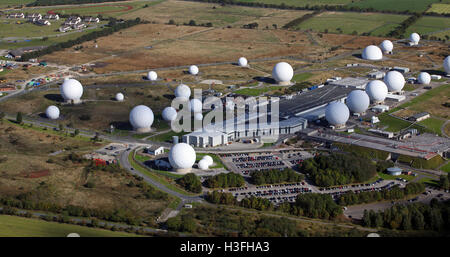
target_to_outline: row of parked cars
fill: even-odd
[[[268,190],[255,191],[236,193],[234,194],[236,197],[240,195],[240,196],[249,197],[254,196],[256,197],[273,196],[292,194],[307,193],[309,193],[313,191],[309,188],[303,187],[295,187],[293,188],[278,189]]]

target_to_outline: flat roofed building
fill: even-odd
[[[404,101],[406,98],[406,96],[404,95],[400,95],[389,93],[386,95],[386,99],[398,102]]]
[[[393,67],[393,70],[398,71],[402,73],[408,73],[410,71],[409,68],[405,67],[400,67],[397,66]]]
[[[380,79],[384,78],[384,77],[386,73],[382,71],[374,71],[376,72],[372,72],[368,74],[368,77],[374,79]]]
[[[385,105],[377,105],[375,106],[374,106],[370,109],[373,111],[379,113],[385,112],[389,110],[389,106]]]
[[[150,145],[152,146],[148,146],[144,148],[144,153],[147,153],[155,156],[158,155],[163,154],[164,152],[164,147],[162,146]]]
[[[348,87],[361,89],[365,89],[366,86],[369,81],[367,78],[360,78],[362,77],[356,78],[351,77],[347,77],[342,79],[329,82],[329,85],[333,85],[343,87]]]
[[[408,118],[408,120],[416,122],[419,122],[426,119],[430,118],[430,114],[427,112],[423,112],[415,114]]]

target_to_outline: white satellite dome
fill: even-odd
[[[72,100],[77,103],[80,99],[83,93],[83,87],[80,82],[74,79],[66,79],[68,80],[64,80],[63,84],[60,87],[60,91],[62,96],[66,101],[70,101]]]
[[[171,147],[170,151],[169,152],[169,161],[171,165],[174,169],[187,169],[192,168],[192,167],[196,160],[196,154],[194,149],[189,145],[185,143],[178,143]]]
[[[175,97],[179,97],[189,99],[190,95],[191,95],[191,91],[189,87],[188,86],[184,84],[180,84],[175,90]]]
[[[49,106],[48,106],[45,113],[46,113],[46,116],[50,119],[58,119],[60,114],[60,111],[58,107],[53,105]]]
[[[384,52],[392,52],[393,48],[393,43],[389,40],[384,40],[380,45],[381,50]]]
[[[156,81],[158,77],[157,73],[154,71],[150,71],[147,76],[148,80],[152,81]]]
[[[163,109],[162,114],[163,119],[167,121],[171,121],[175,120],[177,116],[177,112],[175,108],[169,106]]]
[[[365,90],[370,99],[374,102],[382,102],[386,98],[388,91],[386,84],[383,81],[379,80],[372,80],[366,85],[366,89]]]
[[[238,65],[242,67],[246,67],[248,66],[248,62],[246,58],[244,57],[240,57],[238,60]]]
[[[329,104],[328,104],[325,111],[325,117],[328,122],[332,125],[345,125],[345,124],[349,118],[350,113],[348,108],[344,103],[340,102],[333,102]]]
[[[397,71],[388,71],[384,78],[384,81],[390,92],[396,92],[401,91],[404,86],[405,82],[404,76],[399,72]]]
[[[293,69],[291,65],[285,62],[278,62],[274,67],[272,71],[272,77],[278,82],[283,82],[285,83],[290,82],[290,81],[293,77],[294,73]]]
[[[132,126],[138,131],[145,132],[145,131],[149,131],[152,124],[154,120],[154,115],[152,110],[148,107],[144,105],[139,105],[134,107],[131,111],[129,116],[129,120]]]
[[[121,93],[117,93],[115,97],[116,100],[119,101],[123,101],[124,99],[124,95]]]
[[[448,56],[444,59],[443,64],[443,66],[446,73],[449,74],[450,74],[450,56]]]
[[[209,166],[213,165],[213,158],[210,156],[209,155],[205,155],[202,159],[202,160],[206,160]]]
[[[419,84],[430,84],[431,80],[431,77],[429,73],[425,72],[421,72],[418,76],[418,78],[417,79]]]
[[[197,75],[199,72],[199,68],[195,65],[191,65],[189,68],[189,73],[193,75]]]
[[[359,90],[355,90],[351,92],[350,92],[348,96],[347,95],[346,103],[348,107],[352,112],[357,113],[363,113],[368,109],[370,102],[369,96],[368,95],[365,91]]]
[[[190,111],[194,113],[201,113],[203,108],[202,107],[202,102],[198,99],[194,99],[196,98],[192,99],[191,99],[189,103],[189,107],[188,105]]]
[[[208,166],[207,160],[203,159],[199,161],[198,164],[198,168],[202,170],[208,170],[209,168],[209,164]]]
[[[382,53],[381,49],[377,46],[373,45],[369,45],[363,50],[362,54],[362,58],[366,60],[381,60],[382,58]]]
[[[415,44],[419,44],[418,43],[420,40],[420,36],[419,34],[414,32],[414,33],[411,34],[409,38],[410,41]]]
[[[195,120],[199,121],[203,120],[203,114],[201,113],[195,113],[194,118]]]

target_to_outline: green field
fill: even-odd
[[[450,173],[450,161],[448,162],[439,169],[442,170],[442,171]]]
[[[34,0],[1,0],[0,3],[0,7],[6,7],[10,6],[12,7],[14,6],[25,5],[29,3],[36,1]]]
[[[304,30],[311,29],[315,31],[324,32],[326,31],[334,33],[339,33],[341,29],[343,34],[351,34],[355,31],[359,34],[366,33],[370,33],[370,35],[379,36],[383,36],[394,29],[397,26],[404,20],[409,17],[405,15],[398,15],[375,13],[364,13],[364,14],[353,12],[326,12],[316,16],[302,23],[295,28]]]
[[[138,236],[134,234],[122,232],[115,232],[107,230],[80,226],[76,225],[51,222],[35,219],[12,216],[4,215],[0,215],[0,237],[65,237],[70,233],[77,233],[82,237],[123,237]]]
[[[380,124],[382,127],[385,126],[384,130],[393,132],[397,132],[404,129],[408,128],[411,124],[410,122],[397,118],[390,116],[386,113],[383,113],[378,116],[380,120]],[[416,125],[414,125],[409,128],[415,128],[422,132],[425,130],[423,128]]]
[[[246,88],[237,90],[232,93],[243,95],[250,96],[259,96],[265,93],[276,90],[281,88],[283,87],[277,86],[267,86],[269,87],[255,88]]]
[[[314,74],[306,72],[307,73],[303,73],[295,74],[292,79],[292,80],[298,83],[299,82],[301,82],[307,80],[313,76]]]
[[[450,4],[446,4],[436,3],[437,4],[432,4],[431,8],[428,9],[427,12],[441,13],[442,14],[450,13]]]
[[[289,6],[293,6],[302,7],[307,5],[311,6],[322,5],[346,5],[352,2],[352,0],[239,0],[239,2],[252,2],[256,3],[273,4],[284,4]]]
[[[409,35],[413,32],[419,33],[421,35],[439,31],[450,28],[450,18],[442,17],[434,17],[426,16],[421,18],[407,29],[404,35],[405,37],[409,37]],[[436,34],[430,34],[430,36],[436,36],[441,38],[445,38],[445,34],[450,36],[450,30],[446,30],[448,31],[443,31],[442,33]]]
[[[435,118],[431,117],[427,119],[420,122],[418,123],[426,127],[432,131],[432,132],[441,136],[441,128],[445,121]]]
[[[430,4],[439,2],[439,0],[394,0],[396,1],[388,0],[363,0],[359,1],[355,1],[347,6],[351,7],[353,6],[363,8],[372,8],[376,10],[397,11],[423,12],[427,9]]]
[[[413,176],[405,175],[394,176],[387,174],[383,172],[379,172],[377,173],[379,177],[384,179],[387,180],[395,180],[396,178],[400,178],[404,179],[408,181],[413,180],[414,178]]]

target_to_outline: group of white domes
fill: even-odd
[[[370,45],[365,48],[362,53],[362,57],[363,59],[376,61],[377,60],[382,60],[383,56],[383,53],[392,53],[393,49],[393,43],[389,40],[384,40],[380,45],[379,47],[374,45]],[[420,40],[420,36],[416,33],[412,33],[409,38],[411,45],[417,45]]]
[[[173,169],[180,173],[184,173],[189,172],[195,163],[196,159],[196,153],[193,147],[188,144],[184,143],[177,143],[171,147],[168,157],[170,163]],[[210,155],[205,155],[197,164],[198,168],[202,170],[208,170],[213,164],[213,159]]]

